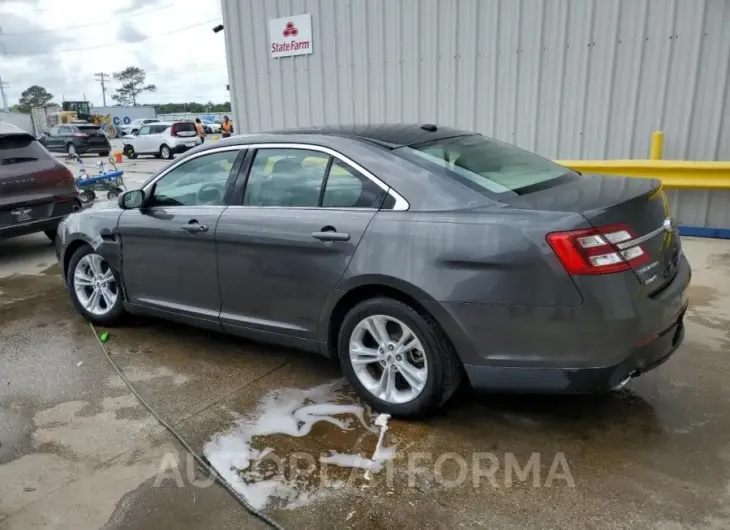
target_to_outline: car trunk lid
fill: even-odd
[[[681,251],[677,229],[671,217],[667,198],[660,181],[653,179],[642,179],[601,175],[583,175],[562,185],[530,194],[523,195],[510,202],[511,207],[580,213],[594,229],[599,231],[604,241],[609,243],[609,252],[617,251],[630,266],[642,286],[642,290],[651,295],[659,290],[673,279]]]

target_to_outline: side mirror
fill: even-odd
[[[132,190],[126,192],[119,196],[118,203],[121,208],[126,210],[131,209],[138,209],[142,207],[145,201],[145,194],[143,190]]]

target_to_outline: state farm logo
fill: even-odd
[[[299,32],[298,30],[295,26],[293,22],[288,22],[283,32],[283,36],[286,37],[293,37],[297,36]]]
[[[269,41],[271,56],[275,58],[280,57],[290,57],[300,55],[313,53],[312,47],[312,26],[311,15],[307,14],[283,17],[269,20]]]

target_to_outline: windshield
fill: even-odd
[[[449,177],[490,196],[503,194],[520,195],[555,186],[577,177],[576,173],[567,168],[529,152],[503,142],[475,134],[439,140],[396,149],[402,155],[433,170],[439,168]]]

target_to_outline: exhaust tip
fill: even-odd
[[[629,381],[637,375],[637,371],[633,371],[624,379],[611,389],[614,391],[619,391],[625,387],[629,382]]]

